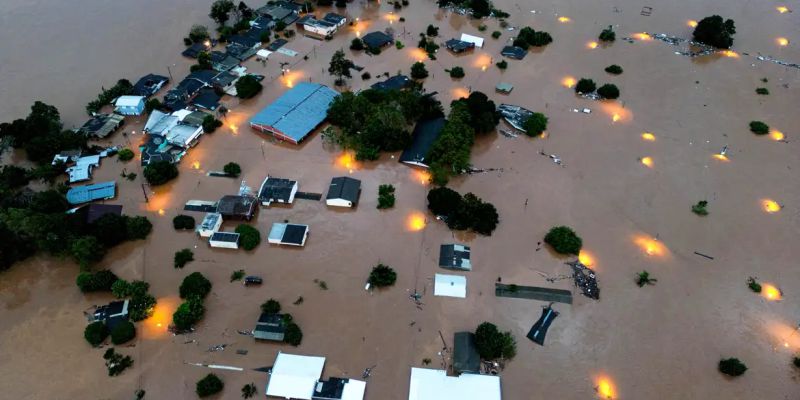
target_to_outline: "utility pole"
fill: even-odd
[[[142,189],[146,204],[147,203],[149,203],[149,201],[145,188],[145,183],[141,184]]]

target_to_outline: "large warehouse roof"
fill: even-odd
[[[250,121],[252,127],[259,130],[272,133],[279,138],[296,143],[300,142],[326,118],[329,106],[338,93],[324,85],[304,82],[297,85],[285,93],[274,102],[253,117]]]

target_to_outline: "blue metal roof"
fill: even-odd
[[[281,132],[295,141],[299,142],[321,123],[326,118],[329,105],[338,94],[338,92],[318,83],[298,83],[294,88],[289,90],[267,107],[257,114],[250,120],[251,124],[268,126]]]
[[[107,182],[82,186],[74,187],[69,190],[66,195],[67,201],[71,204],[79,204],[101,199],[109,199],[114,197],[116,189],[116,182],[113,181]]]

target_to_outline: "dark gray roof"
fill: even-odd
[[[302,245],[306,234],[309,228],[305,225],[287,224],[284,233],[283,237],[281,241],[286,244],[291,244]]]
[[[411,79],[404,75],[396,75],[389,78],[384,81],[378,82],[370,86],[375,90],[398,90],[406,88],[412,85],[413,83]]]
[[[288,41],[284,39],[276,39],[268,45],[267,49],[270,51],[277,51],[279,48],[288,43]]]
[[[361,181],[350,177],[336,177],[332,179],[327,195],[326,199],[342,199],[347,200],[353,203],[353,205],[357,204],[361,189]]]
[[[217,95],[214,89],[210,88],[202,88],[198,93],[198,94],[191,102],[195,105],[202,108],[213,111],[218,108],[221,97]]]
[[[516,59],[523,59],[528,51],[520,47],[514,46],[506,46],[501,50],[501,55],[511,58]]]
[[[103,216],[108,214],[121,215],[123,206],[122,205],[106,204],[91,204],[85,207],[86,211],[86,222],[91,223],[95,221]]]
[[[441,134],[445,123],[445,118],[435,118],[437,119],[423,120],[418,122],[412,134],[412,141],[409,145],[402,153],[398,161],[428,167],[426,160],[432,146]]]
[[[141,78],[134,84],[133,89],[133,95],[143,96],[148,97],[153,95],[165,84],[170,80],[168,78],[160,75],[148,74]]]
[[[335,13],[327,13],[322,19],[329,22],[334,24],[338,24],[346,20],[346,17]]]
[[[286,323],[282,314],[272,314],[262,313],[259,318],[253,331],[253,335],[255,339],[262,340],[283,341],[286,328]]]
[[[377,31],[366,34],[362,39],[365,45],[370,48],[381,48],[393,42],[393,38],[387,34],[381,31]]]
[[[201,52],[207,51],[211,48],[204,45],[204,43],[194,43],[183,51],[182,54],[183,56],[191,58],[197,58]]]
[[[325,381],[319,381],[315,388],[312,398],[315,400],[337,400],[342,399],[345,386],[350,380],[346,378],[338,378],[332,377]]]
[[[439,264],[441,267],[455,269],[471,270],[470,255],[471,251],[470,247],[461,245],[449,244],[443,244],[440,248]]]
[[[225,217],[236,217],[248,219],[252,217],[255,213],[257,200],[255,197],[246,195],[226,195],[221,198],[218,204],[218,212],[222,214]]]
[[[210,70],[199,70],[189,74],[185,79],[193,79],[206,84],[209,85],[212,83],[213,79],[217,74],[217,72]]]
[[[450,50],[456,53],[459,53],[475,47],[475,43],[463,41],[456,39],[451,39],[445,42],[445,47]]]
[[[213,79],[212,83],[216,86],[224,88],[228,86],[235,81],[239,76],[229,72],[221,72],[220,74],[216,75]]]
[[[82,132],[87,135],[99,138],[103,138],[115,131],[124,124],[124,116],[117,114],[98,114],[86,122],[78,131]]]
[[[455,372],[460,374],[465,372],[474,373],[480,372],[480,357],[475,342],[475,335],[471,332],[458,332],[454,334],[453,367]]]
[[[233,35],[228,38],[228,44],[238,44],[248,48],[252,47],[260,43],[258,39],[250,36],[244,35]]]
[[[291,192],[297,181],[281,178],[268,177],[261,189],[259,196],[260,200],[265,201],[276,201],[280,200],[284,202],[288,202],[290,198]]]
[[[209,240],[217,242],[223,242],[238,243],[240,235],[238,233],[228,232],[214,232]]]

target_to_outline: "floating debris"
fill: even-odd
[[[597,285],[596,276],[593,270],[583,264],[578,260],[566,263],[566,264],[572,267],[575,286],[581,288],[582,293],[586,296],[599,301],[599,289]]]
[[[505,120],[516,129],[521,131],[525,131],[523,124],[533,113],[533,112],[525,108],[508,104],[499,104],[498,110]]]

